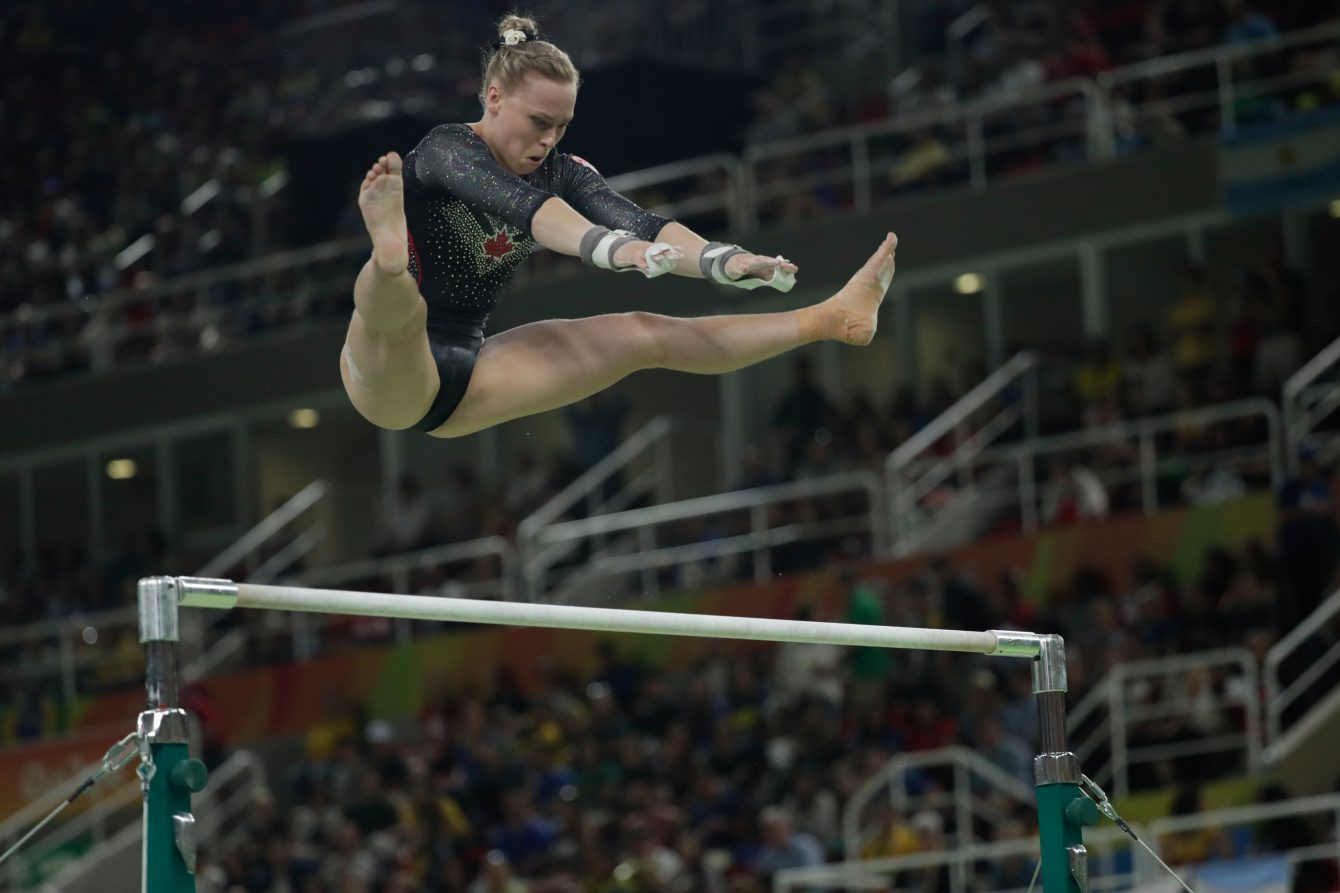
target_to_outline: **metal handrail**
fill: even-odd
[[[518,535],[523,542],[533,538],[541,528],[558,520],[604,483],[607,478],[623,468],[674,430],[677,421],[667,416],[657,416],[629,437],[623,439],[614,450],[578,477],[518,523]]]
[[[871,492],[878,491],[878,477],[871,472],[849,472],[815,479],[785,483],[691,499],[667,504],[628,510],[612,514],[560,522],[547,526],[542,533],[557,538],[564,538],[625,530],[647,525],[664,523],[824,494],[855,484]]]
[[[869,527],[877,544],[885,535],[883,513],[880,508],[880,484],[878,476],[870,472],[850,472],[828,477],[714,495],[551,524],[538,531],[528,551],[522,553],[522,572],[534,592],[540,591],[543,578],[557,551],[566,544],[588,538],[641,530],[651,530],[657,525],[728,512],[762,508],[779,503],[853,489],[860,489],[869,494],[871,502]],[[639,548],[654,550],[649,544],[639,543]]]
[[[1039,486],[1034,478],[1034,463],[1038,457],[1082,449],[1124,439],[1139,443],[1139,457],[1133,461],[1139,464],[1144,510],[1150,514],[1159,508],[1154,482],[1158,471],[1155,437],[1189,423],[1207,425],[1260,415],[1267,421],[1267,438],[1264,444],[1272,485],[1277,488],[1283,481],[1282,446],[1282,427],[1279,410],[1269,399],[1251,398],[1232,402],[1097,426],[1075,432],[1059,434],[1018,443],[993,446],[978,451],[976,458],[982,464],[1015,465],[1018,469],[1018,486],[1009,496],[992,503],[996,508],[1014,504],[1014,495],[1022,512],[1025,531],[1035,529]]]
[[[322,587],[370,577],[383,576],[399,577],[409,572],[481,557],[498,556],[503,564],[503,575],[497,582],[507,600],[513,598],[513,581],[517,564],[516,551],[512,544],[501,536],[490,536],[464,542],[451,544],[382,558],[351,562],[308,570],[284,579],[285,583]],[[411,588],[400,580],[395,586],[396,592],[408,592]]]
[[[860,826],[862,812],[895,778],[908,770],[933,765],[950,764],[956,768],[963,767],[992,782],[998,790],[1025,804],[1033,804],[1035,796],[1032,788],[971,749],[956,745],[933,750],[900,754],[892,758],[857,788],[848,799],[842,813],[843,849],[846,859],[858,858],[863,842]],[[960,790],[956,784],[953,797],[962,812],[964,798],[971,800],[971,790]],[[965,808],[971,813],[971,803]]]
[[[777,893],[789,893],[795,889],[816,888],[823,885],[844,889],[854,882],[870,889],[889,890],[891,876],[908,871],[943,866],[951,867],[949,893],[963,893],[971,888],[960,877],[973,863],[993,861],[1012,856],[1037,857],[1040,842],[1036,836],[1011,840],[956,845],[947,849],[922,851],[905,855],[833,863],[780,870],[773,876],[773,886]],[[1112,846],[1120,849],[1130,838],[1122,831],[1110,825],[1085,831],[1085,845],[1090,846]],[[1130,826],[1143,840],[1146,835],[1141,824],[1130,822]],[[880,887],[875,887],[871,881],[880,878]]]
[[[891,533],[907,519],[910,508],[908,492],[917,483],[908,479],[908,472],[945,436],[957,430],[1006,391],[1017,384],[1022,388],[1019,416],[1029,437],[1036,437],[1038,422],[1038,391],[1037,374],[1040,364],[1037,355],[1022,351],[1011,358],[890,453],[884,462],[884,478],[887,494]],[[922,479],[942,480],[954,471],[961,470],[969,456],[982,452],[998,436],[1004,434],[1008,426],[991,419],[978,431],[965,436],[950,459],[938,461],[922,474]],[[903,530],[890,545],[896,555],[909,531]]]
[[[323,498],[329,490],[329,484],[315,479],[208,563],[199,571],[199,575],[205,577],[219,576],[272,537],[296,518]]]
[[[1239,741],[1244,744],[1248,770],[1253,771],[1261,765],[1264,740],[1260,672],[1252,652],[1242,647],[1231,647],[1118,664],[1067,713],[1067,729],[1072,736],[1077,736],[1086,721],[1103,707],[1108,709],[1107,719],[1100,724],[1089,741],[1073,741],[1075,751],[1085,760],[1106,740],[1109,744],[1109,764],[1089,767],[1086,771],[1102,783],[1111,779],[1116,797],[1123,797],[1129,794],[1129,766],[1136,761],[1131,755],[1142,755],[1147,760],[1177,755],[1176,749],[1152,748],[1136,751],[1129,749],[1126,737],[1131,721],[1138,718],[1127,708],[1125,696],[1130,679],[1173,676],[1194,668],[1239,667],[1247,681],[1245,702],[1232,701],[1233,706],[1243,706],[1245,716],[1243,732],[1221,737],[1209,751],[1218,753],[1226,742],[1236,747]],[[1205,742],[1197,741],[1194,745],[1205,749]],[[1173,703],[1174,698],[1160,703]]]
[[[1340,615],[1340,589],[1333,593],[1294,628],[1270,648],[1265,659],[1264,672],[1267,697],[1266,725],[1268,740],[1273,748],[1278,746],[1287,730],[1283,726],[1282,720],[1285,711],[1307,686],[1298,684],[1307,679],[1309,684],[1315,680],[1307,677],[1314,672],[1315,664],[1286,687],[1279,676],[1283,663],[1295,654],[1314,636]],[[1340,643],[1332,643],[1329,653],[1335,654],[1340,650]]]
[[[250,750],[238,750],[210,773],[209,783],[203,792],[197,795],[196,809],[203,825],[202,838],[213,839],[218,828],[233,817],[224,813],[231,807],[233,814],[244,814],[253,807],[255,790],[265,785],[266,775],[263,762]],[[55,889],[65,889],[77,877],[96,870],[100,864],[120,849],[113,844],[132,845],[141,838],[143,822],[140,811],[135,811],[132,820],[122,828],[112,832],[114,836],[104,845],[93,849],[70,865],[66,866],[48,882]],[[74,817],[41,840],[41,844],[47,849],[76,838],[87,831],[94,818],[91,810]],[[123,807],[139,798],[140,784],[137,778],[130,776],[101,802]],[[225,798],[221,794],[235,779],[245,775],[250,775],[250,783]]]
[[[718,152],[612,176],[607,180],[610,187],[619,192],[638,189],[722,169],[726,175],[728,183],[727,191],[716,203],[707,205],[705,209],[723,208],[729,211],[732,230],[738,231],[744,227],[742,203],[738,201],[742,180],[742,164],[739,158],[729,153]],[[670,211],[673,206],[663,206],[657,209],[661,214]]]
[[[1282,402],[1287,442],[1287,460],[1290,471],[1296,473],[1298,469],[1298,444],[1311,433],[1313,423],[1320,420],[1312,418],[1308,407],[1304,405],[1309,388],[1323,375],[1340,364],[1340,336],[1315,355],[1296,372],[1287,379],[1282,388]],[[1318,402],[1327,405],[1329,411],[1334,411],[1340,398],[1340,384],[1336,384],[1332,389],[1327,389],[1326,399]]]
[[[1273,36],[1175,53],[1112,68],[1097,75],[1098,84],[1106,90],[1111,84],[1164,75],[1182,70],[1225,60],[1233,61],[1243,57],[1300,46],[1321,39],[1340,36],[1340,23],[1332,22]]]
[[[1035,857],[1038,852],[1038,837],[988,843],[975,843],[899,856],[826,864],[780,871],[774,877],[774,887],[781,893],[789,893],[798,889],[845,888],[853,883],[871,889],[887,889],[890,877],[905,871],[943,866],[959,866],[961,871],[976,862],[987,862],[1013,856]],[[1160,853],[1165,834],[1245,825],[1291,816],[1332,813],[1340,819],[1340,793],[1295,798],[1275,803],[1264,803],[1205,811],[1190,815],[1159,818],[1145,824],[1129,823],[1139,838]],[[1102,885],[1125,889],[1133,884],[1137,887],[1164,872],[1149,859],[1135,859],[1130,866],[1130,875],[1119,875],[1114,883]],[[1125,849],[1131,840],[1123,831],[1105,823],[1085,831],[1085,844]],[[1282,853],[1292,863],[1315,858],[1334,858],[1337,842],[1334,838],[1327,843],[1287,850]],[[968,889],[962,878],[951,871],[950,893]],[[1112,867],[1112,862],[1106,859],[1094,864]],[[884,885],[877,888],[872,882],[877,877]]]

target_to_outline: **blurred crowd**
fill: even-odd
[[[259,10],[237,2],[164,11],[142,0],[110,10],[61,2],[8,4],[0,12],[0,73],[6,85],[0,112],[7,152],[30,162],[0,175],[0,388],[62,374],[96,371],[130,358],[160,361],[214,349],[265,329],[347,313],[348,262],[224,283],[185,285],[135,301],[135,290],[294,246],[286,185],[292,144],[311,134],[400,114],[470,114],[476,79],[474,35],[486,33],[498,4],[410,4],[394,16],[374,16],[350,3],[289,0]],[[1294,2],[1257,9],[1239,0],[1139,0],[1102,4],[984,3],[985,16],[958,54],[945,52],[944,26],[970,9],[966,2],[925,4],[911,11],[911,30],[925,58],[888,83],[855,76],[849,57],[796,49],[766,56],[770,74],[757,92],[741,138],[750,142],[783,140],[850,124],[933,113],[982,96],[1005,98],[1045,82],[1096,74],[1114,65],[1295,30],[1337,17],[1336,4]],[[1069,98],[992,113],[983,120],[988,176],[1083,156],[1086,133]],[[875,199],[968,179],[965,122],[959,119],[889,136],[871,147]],[[1208,70],[1139,81],[1130,96],[1119,91],[1114,115],[1121,149],[1182,138],[1219,126],[1217,100],[1185,108],[1173,101],[1214,88]],[[822,152],[767,162],[759,171],[760,214],[766,221],[807,220],[817,213],[852,208],[853,192],[824,179],[843,159]],[[1235,70],[1235,77],[1289,75],[1282,91],[1239,91],[1238,121],[1275,118],[1335,101],[1340,94],[1334,46],[1273,56],[1263,71]],[[624,30],[618,43],[677,26],[702,29],[703,10],[692,3],[666,22],[625,21],[615,13],[599,16],[599,31]],[[697,181],[634,196],[651,204],[723,189],[721,180],[707,173]],[[798,3],[789,26],[803,32],[829,13]],[[583,31],[558,12],[550,24],[558,33]],[[724,216],[693,222],[713,233],[729,225]],[[374,56],[380,47],[395,47],[396,56]]]
[[[1038,730],[1028,667],[958,655],[785,644],[728,654],[722,646],[680,670],[642,665],[606,641],[591,678],[574,678],[540,657],[538,686],[525,691],[505,672],[483,691],[440,690],[414,722],[389,723],[350,710],[309,731],[303,751],[248,815],[246,843],[226,852],[205,852],[199,877],[203,891],[340,891],[767,891],[776,871],[837,860],[842,854],[841,808],[861,783],[894,756],[962,743],[1030,787]],[[930,627],[1046,629],[1066,635],[1072,699],[1077,703],[1115,662],[1245,642],[1259,658],[1280,633],[1280,569],[1268,549],[1253,543],[1240,552],[1214,551],[1197,578],[1177,584],[1165,569],[1142,559],[1130,588],[1118,588],[1093,568],[1082,569],[1040,609],[1021,598],[1016,578],[985,584],[942,560],[901,586],[851,576],[845,606],[832,613],[806,605],[797,618]],[[905,778],[917,809],[902,810],[883,797],[864,819],[863,856],[892,856],[945,848],[956,840],[1010,840],[1036,833],[1033,807],[982,788],[973,794],[992,800],[1001,816],[971,829],[956,828],[957,812],[932,796],[952,788],[952,772],[930,768]],[[1152,677],[1135,695],[1138,704],[1176,700],[1193,708],[1136,722],[1131,739],[1147,745],[1201,743],[1243,728],[1243,676],[1226,668]],[[1199,811],[1199,784],[1245,768],[1238,751],[1148,760],[1133,767],[1133,786],[1179,785],[1182,813]],[[1266,823],[1247,835],[1186,834],[1164,844],[1175,865],[1317,842],[1311,832]],[[1034,862],[1025,858],[975,865],[970,889],[1026,887]],[[1334,865],[1300,873],[1296,892],[1332,890]],[[901,876],[899,886],[944,890],[943,868]]]
[[[1237,295],[1216,294],[1198,267],[1188,266],[1165,318],[1136,324],[1119,345],[1095,342],[1078,363],[1045,365],[1041,432],[1094,432],[1105,426],[1164,413],[1180,420],[1151,441],[1157,452],[1156,475],[1149,485],[1131,472],[1140,467],[1140,446],[1127,431],[1103,437],[1094,445],[1040,457],[1035,464],[1037,524],[1050,527],[1146,510],[1152,494],[1158,508],[1213,505],[1272,487],[1264,418],[1246,416],[1213,423],[1193,422],[1188,411],[1253,396],[1277,397],[1281,381],[1302,361],[1304,281],[1271,245],[1256,263],[1241,268]],[[562,411],[570,433],[568,449],[547,453],[521,449],[501,474],[490,476],[466,460],[452,460],[441,482],[429,486],[410,473],[400,479],[376,509],[368,557],[386,557],[493,536],[516,542],[518,523],[611,453],[628,434],[633,405],[618,389],[593,396]],[[792,379],[767,412],[767,441],[745,449],[734,488],[744,490],[862,471],[883,475],[886,457],[982,379],[986,370],[967,364],[916,393],[904,388],[879,401],[859,385],[839,399],[819,380],[807,353],[790,360]],[[34,565],[13,552],[0,578],[0,620],[10,626],[131,605],[135,580],[153,568],[196,566],[211,556],[183,556],[159,533],[139,530],[97,556],[77,540],[42,542]],[[756,519],[746,510],[660,528],[660,546],[704,546],[705,557],[657,573],[662,591],[693,590],[756,578],[758,550],[716,555],[713,543],[750,532]],[[873,547],[867,532],[812,535],[765,551],[769,573],[793,573],[870,556]],[[408,592],[497,596],[504,568],[493,555],[466,560],[423,564],[408,576]],[[768,508],[768,526],[838,524],[869,512],[864,496],[853,493],[792,499]],[[1304,444],[1300,474],[1278,494],[1283,519],[1307,507],[1301,518],[1335,516],[1326,467],[1313,446]],[[1289,556],[1289,572],[1326,579],[1318,557],[1334,553],[1335,538],[1326,529],[1301,522],[1276,545]],[[24,738],[62,725],[56,677],[46,674],[50,687],[30,686],[12,701],[28,713],[12,734]],[[104,651],[114,656],[79,672],[79,690],[109,689],[138,679],[138,648],[132,639]],[[924,495],[903,520],[913,529],[953,505],[963,480],[951,477]],[[5,651],[4,665],[17,669],[54,665],[59,652],[55,638],[37,638]],[[383,638],[387,624],[371,622],[326,628],[334,640]],[[991,517],[978,535],[1017,534],[1024,516],[1012,506]],[[341,583],[356,588],[393,591],[406,582],[380,574]],[[931,459],[947,456],[970,426],[949,433],[927,451]],[[1307,613],[1320,582],[1305,585],[1313,596],[1291,598],[1290,623]],[[979,422],[1023,398],[1016,389],[982,411]],[[647,580],[631,574],[615,583],[636,597]],[[604,497],[612,496],[626,483],[617,474],[604,484]],[[587,553],[579,548],[566,561],[579,567]],[[991,468],[983,463],[971,475],[985,477]],[[1023,431],[1017,426],[1003,438],[1015,441]]]

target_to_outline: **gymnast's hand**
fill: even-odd
[[[725,274],[733,280],[753,278],[769,282],[778,270],[792,274],[798,272],[798,266],[781,257],[768,257],[750,254],[739,254],[730,258],[725,265]]]
[[[624,244],[617,250],[611,260],[616,268],[635,266],[645,273],[649,271],[647,249],[653,246],[651,242],[636,240]],[[676,246],[665,243],[654,243],[660,246],[651,256],[652,260],[671,267],[684,256],[682,250]]]

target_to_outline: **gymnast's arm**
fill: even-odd
[[[724,264],[725,277],[733,281],[749,278],[769,280],[777,268],[794,275],[797,266],[779,258],[758,256],[720,243],[710,243],[682,224],[645,210],[611,188],[592,165],[569,154],[562,157],[561,192],[575,208],[598,224],[630,232],[642,241],[666,243],[679,248],[683,255],[669,272],[686,277],[704,278],[704,270],[712,266],[701,262],[703,251],[719,247],[729,247]]]
[[[557,195],[534,186],[500,166],[485,144],[463,126],[443,125],[430,132],[418,146],[413,174],[427,189],[445,192],[520,229],[545,248],[573,256],[580,256],[581,239],[593,228],[593,223]],[[634,263],[642,253],[634,241],[620,249],[615,259],[621,263]]]

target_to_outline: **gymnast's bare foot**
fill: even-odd
[[[378,271],[394,277],[406,271],[408,264],[408,238],[403,202],[403,167],[401,158],[397,153],[391,152],[383,156],[370,168],[360,188],[358,203],[367,228],[373,242],[373,259]]]
[[[859,346],[868,345],[873,339],[877,326],[879,308],[894,276],[897,239],[893,233],[889,233],[879,247],[843,288],[830,298],[816,305],[801,310],[800,323],[802,340],[809,341],[828,339]]]

